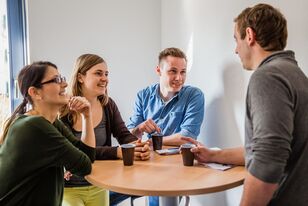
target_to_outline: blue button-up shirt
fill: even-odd
[[[155,84],[148,87],[138,92],[134,108],[134,113],[132,117],[130,117],[130,121],[127,127],[130,129],[132,129],[148,119],[152,119],[161,129],[161,131],[164,136],[168,136],[176,133],[180,133],[181,135],[191,137],[196,139],[200,132],[200,128],[203,120],[204,114],[204,97],[203,93],[200,89],[190,86],[183,86],[182,88],[172,99],[165,103],[160,96],[159,84]]]

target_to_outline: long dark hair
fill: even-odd
[[[20,92],[23,98],[23,100],[20,105],[16,108],[10,117],[5,121],[3,129],[3,133],[0,137],[0,143],[1,145],[4,141],[8,132],[9,128],[12,124],[18,115],[23,114],[26,112],[27,107],[26,107],[28,103],[32,105],[34,103],[28,93],[28,89],[33,86],[37,88],[41,88],[40,84],[45,75],[46,71],[49,66],[53,67],[57,69],[56,65],[50,62],[46,61],[38,61],[26,66],[22,68],[18,75],[18,84]]]

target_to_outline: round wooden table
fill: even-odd
[[[165,156],[159,155],[152,151],[151,155],[151,159],[147,161],[135,161],[133,166],[124,166],[122,160],[113,160],[95,161],[92,166],[92,171],[90,175],[86,176],[87,180],[94,185],[113,191],[132,195],[147,196],[162,196],[169,199],[165,199],[170,204],[171,200],[173,206],[177,200],[173,200],[177,196],[182,196],[203,194],[223,191],[243,184],[244,178],[246,171],[244,167],[240,166],[234,167],[228,170],[222,171],[208,168],[198,165],[195,161],[195,165],[191,167],[183,166],[181,154]]]

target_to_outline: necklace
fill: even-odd
[[[39,115],[41,114],[37,111],[33,109],[29,110],[26,114],[31,115]]]

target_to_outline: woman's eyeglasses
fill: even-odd
[[[57,76],[54,78],[50,80],[43,82],[39,84],[41,86],[45,84],[51,83],[55,83],[59,84],[64,83],[66,82],[66,78],[64,76],[58,75],[60,76]]]

